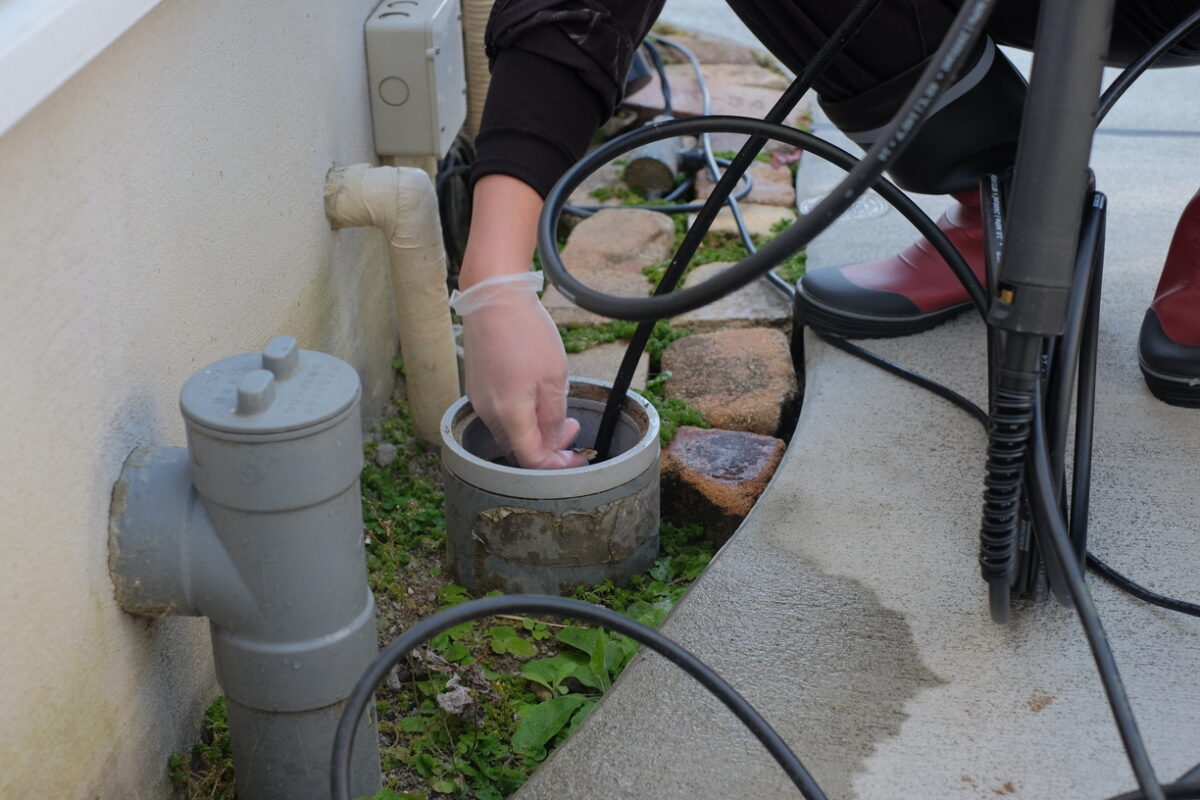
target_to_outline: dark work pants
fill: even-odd
[[[963,0],[884,0],[849,44],[814,83],[823,108],[834,123],[863,146],[872,144],[872,133],[891,119],[949,28]],[[1002,171],[1014,158],[1025,84],[1001,53],[989,44],[981,48],[977,68],[963,72],[961,97],[933,114],[890,174],[906,190],[931,193],[955,192],[973,187],[981,173]],[[856,0],[729,0],[729,5],[775,56],[797,74],[843,19]],[[1200,0],[1117,0],[1108,58],[1112,65],[1128,64],[1200,5]],[[993,42],[1029,49],[1033,45],[1040,0],[999,0],[986,30]],[[1200,33],[1194,33],[1160,61],[1159,66],[1200,65]]]
[[[823,74],[816,87],[822,99],[836,103],[871,89],[913,68],[936,51],[961,4],[961,0],[884,0],[843,52]],[[854,0],[730,0],[730,6],[771,52],[797,74],[851,9]],[[1117,0],[1109,57],[1111,64],[1123,65],[1134,59],[1177,23],[1200,6],[1200,0]],[[1000,0],[989,22],[988,32],[997,43],[1028,49],[1032,47],[1040,0]],[[1196,33],[1158,63],[1161,67],[1200,64],[1200,33]]]

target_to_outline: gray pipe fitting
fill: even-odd
[[[237,355],[204,368],[186,382],[180,395],[188,448],[141,447],[130,456],[114,489],[110,526],[110,572],[123,609],[144,616],[184,615],[209,617],[218,682],[227,696],[238,795],[241,800],[322,800],[329,795],[330,750],[342,703],[377,652],[374,602],[367,584],[359,483],[362,452],[359,376],[349,364],[326,354],[300,350],[292,337],[277,337],[260,352]],[[354,796],[373,795],[382,786],[374,715],[365,718],[356,738],[353,784]]]

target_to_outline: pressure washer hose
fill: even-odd
[[[987,296],[966,263],[944,235],[903,193],[880,176],[957,71],[988,17],[995,0],[978,0],[963,6],[950,31],[904,108],[862,160],[803,132],[766,122],[731,117],[661,123],[617,139],[579,164],[552,191],[539,224],[538,239],[543,266],[560,291],[586,309],[612,317],[640,321],[639,332],[653,321],[704,305],[748,283],[808,243],[871,186],[908,218],[945,258],[982,314],[987,310]],[[692,132],[746,133],[751,136],[721,178],[651,299],[612,298],[591,290],[569,276],[558,257],[553,234],[567,196],[597,166],[641,144]],[[359,681],[347,702],[336,733],[330,766],[333,799],[351,800],[349,767],[358,723],[387,674],[417,646],[453,625],[500,613],[553,614],[593,622],[633,638],[679,665],[722,701],[766,747],[807,800],[823,800],[825,796],[800,761],[765,720],[735,690],[689,652],[656,631],[608,609],[558,597],[514,595],[476,600],[441,611],[417,624],[383,651]],[[721,205],[769,136],[804,149],[848,170],[848,176],[814,211],[763,249],[699,287],[670,295]],[[1112,800],[1200,800],[1200,764],[1175,782],[1164,786],[1157,783],[1072,542],[1075,525],[1086,525],[1086,509],[1081,520],[1073,512],[1070,531],[1058,502],[1039,383],[1035,383],[1031,417],[1011,424],[1030,425],[1031,501],[1044,533],[1054,550],[1089,643],[1140,789]],[[1122,75],[1101,101],[1100,119],[1138,75],[1200,22],[1197,11]],[[988,415],[958,394],[847,342],[825,337],[830,343],[939,393],[985,423]],[[1148,601],[1192,615],[1200,614],[1200,606],[1162,597],[1124,578],[1089,553],[1086,561],[1105,577]],[[880,0],[862,0],[838,31],[814,61],[830,59]],[[1085,356],[1094,345],[1100,269],[1097,263],[1079,340]],[[787,98],[791,101],[778,118],[782,119],[804,92],[791,99],[794,88],[810,85],[817,71],[806,69],[768,116],[771,120]],[[613,395],[623,398],[627,385]]]

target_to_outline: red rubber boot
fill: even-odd
[[[1145,315],[1139,337],[1139,363],[1149,389],[1156,397],[1169,404],[1193,408],[1200,408],[1200,192],[1196,193],[1185,209],[1177,225],[1153,302]]]
[[[947,264],[926,239],[922,239],[899,253],[883,260],[817,270],[805,274],[797,286],[796,313],[799,321],[821,331],[852,338],[896,337],[924,331],[946,321],[971,307],[966,292]],[[936,224],[959,250],[976,275],[983,281],[985,263],[979,192],[971,190],[952,194],[958,203],[943,214]]]

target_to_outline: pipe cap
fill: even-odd
[[[262,351],[240,354],[214,363],[194,374],[182,387],[180,400],[181,410],[189,424],[232,434],[275,434],[302,430],[319,425],[343,412],[359,398],[360,380],[354,368],[340,359],[323,353],[301,350],[294,337],[280,336],[271,340]]]

